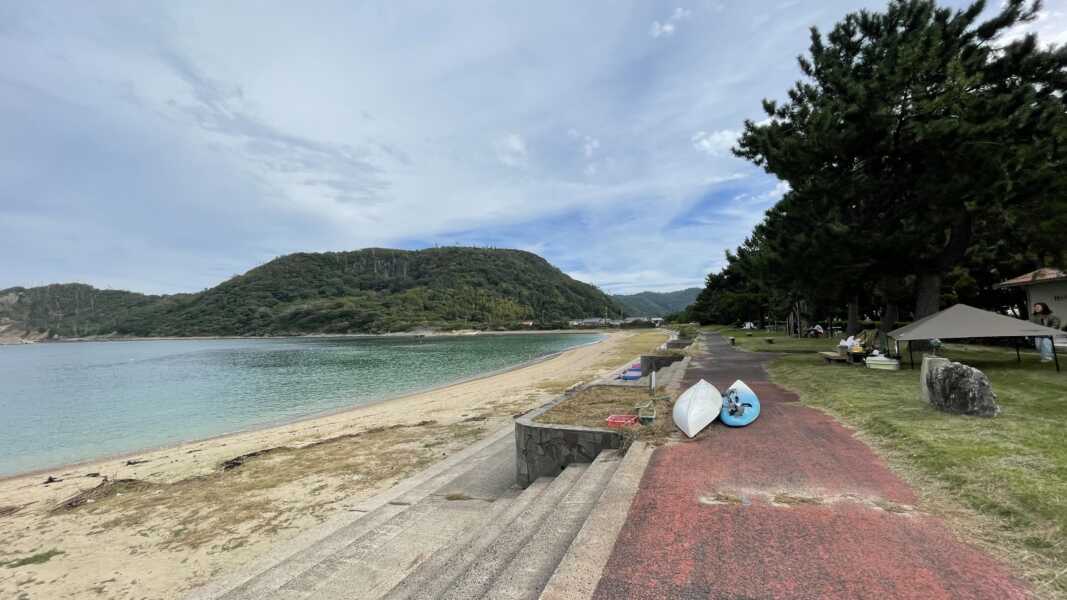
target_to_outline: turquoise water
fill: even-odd
[[[495,335],[416,338],[299,338],[243,340],[171,340],[43,344],[0,347],[0,476],[260,427],[445,384],[503,368],[600,339],[597,334],[544,334],[540,335]]]

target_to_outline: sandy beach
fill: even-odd
[[[282,426],[226,436],[138,454],[17,477],[0,481],[0,598],[181,598],[187,591],[318,524],[357,501],[386,488],[498,429],[509,425],[512,416],[539,405],[569,386],[601,376],[666,340],[666,331],[613,332],[601,343],[569,350],[556,357],[495,375]],[[60,481],[44,484],[49,475]]]

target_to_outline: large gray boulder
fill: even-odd
[[[950,413],[989,417],[997,416],[1001,412],[995,394],[987,376],[978,369],[939,357],[927,357],[923,360],[921,379],[921,391],[923,399],[939,410]]]

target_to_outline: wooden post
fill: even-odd
[[[1053,336],[1049,336],[1049,340],[1051,344],[1056,368],[1057,372],[1060,372],[1060,366],[1058,358],[1058,354],[1056,348]]]

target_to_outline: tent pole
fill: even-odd
[[[1017,361],[1020,365],[1021,364],[1020,345],[1017,338],[1017,340],[1015,346],[1016,351],[1017,355]]]
[[[910,340],[908,340],[908,348],[910,359],[911,367],[913,371],[915,367],[914,360],[914,356],[912,348],[912,345]]]
[[[1053,336],[1048,337],[1052,346],[1053,354],[1056,368],[1057,372],[1060,372],[1060,366],[1056,349]]]

